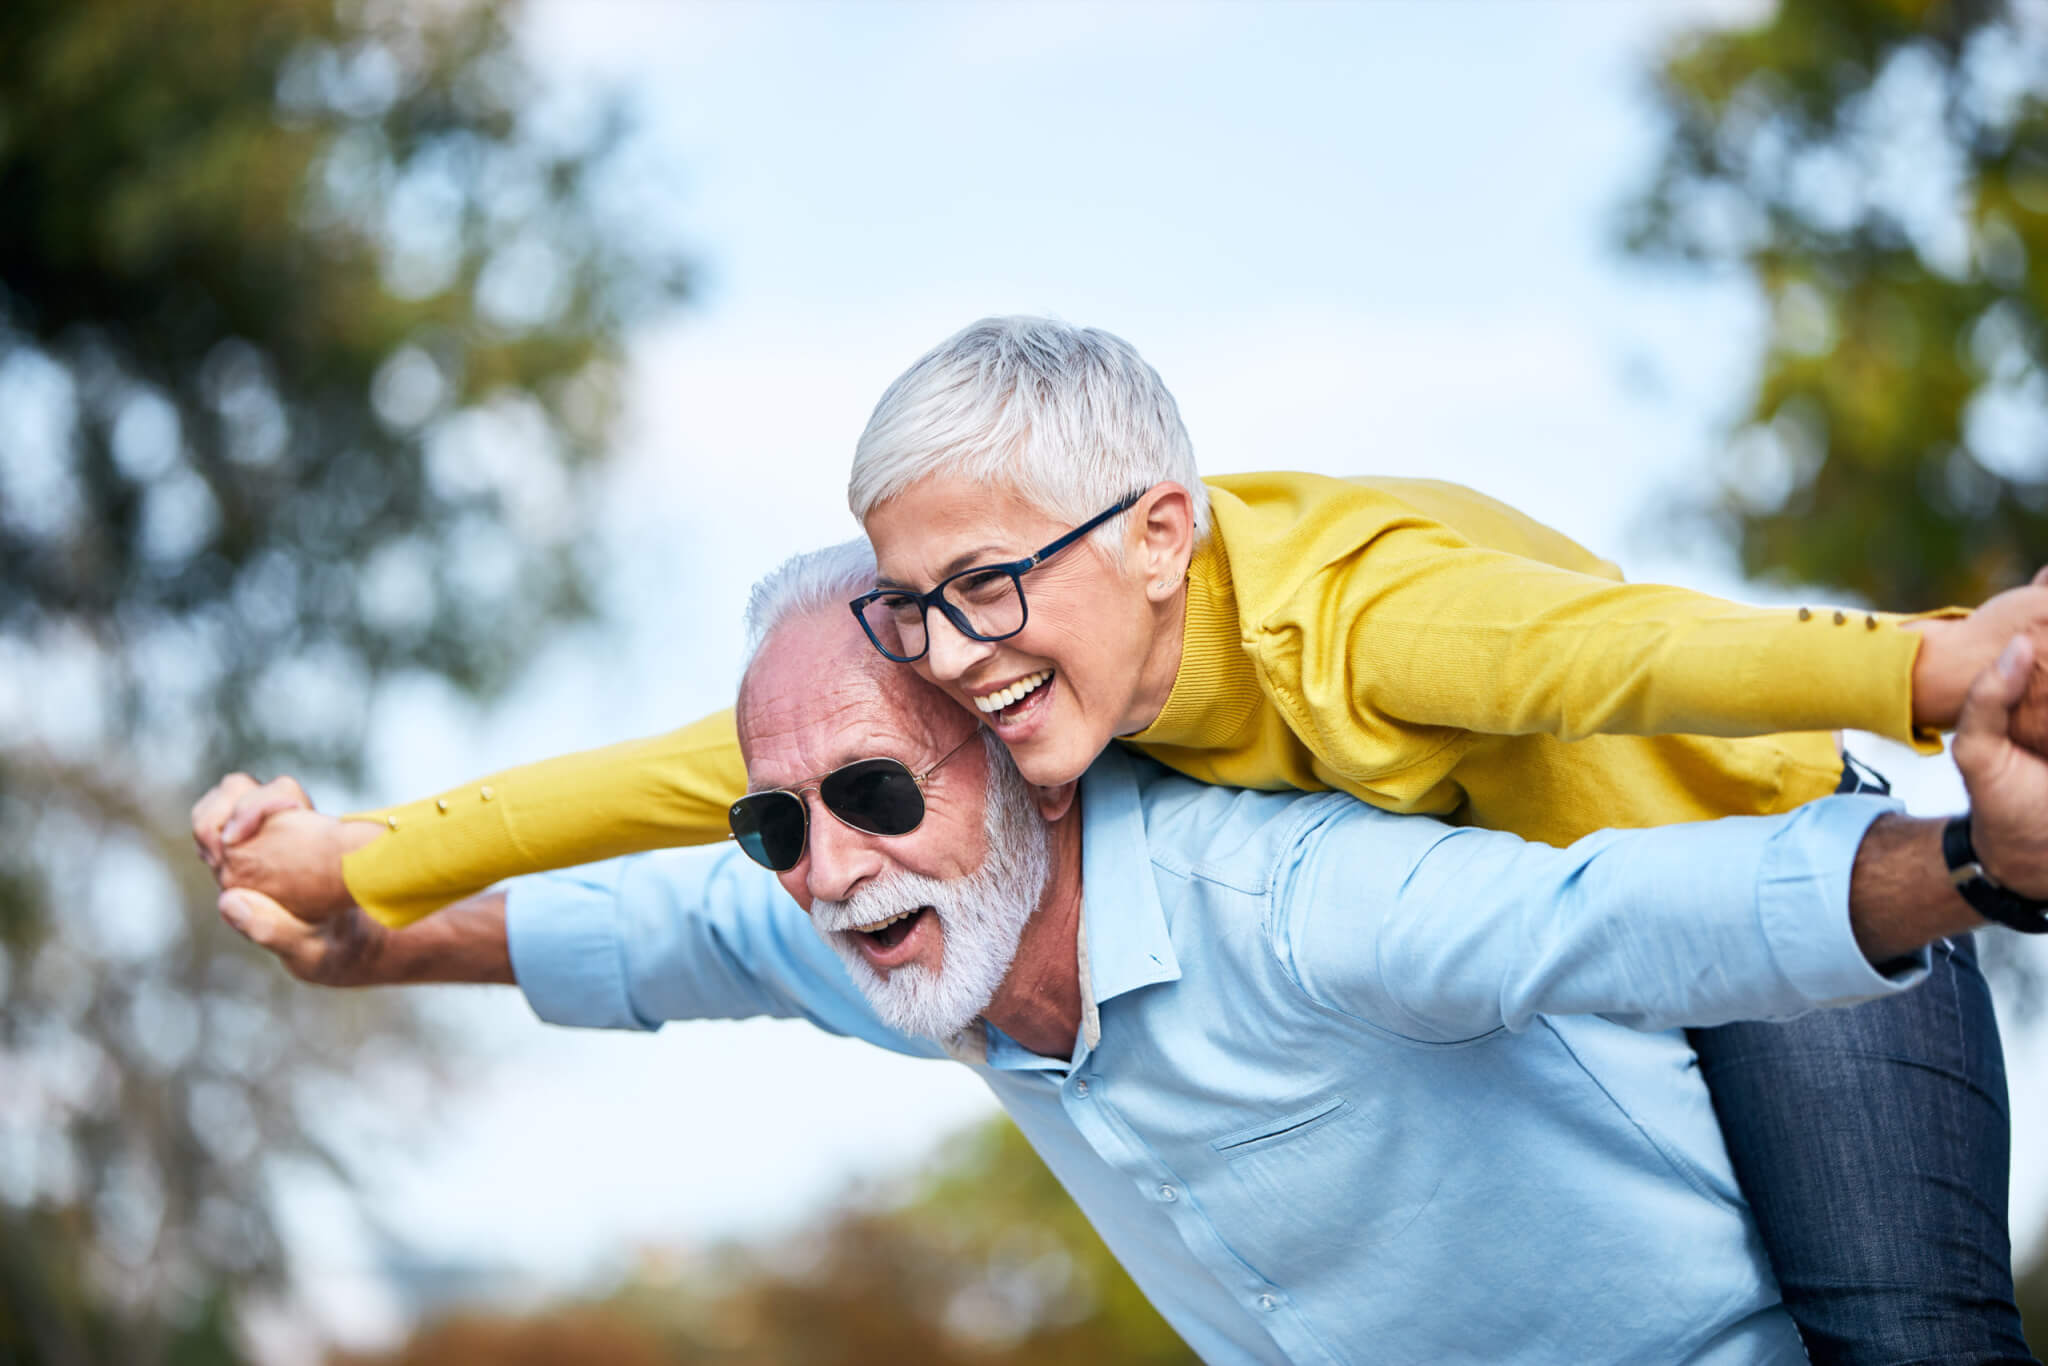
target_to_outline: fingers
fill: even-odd
[[[2034,645],[2034,667],[2029,675],[2025,692],[2011,713],[2010,735],[2014,743],[2038,755],[2048,757],[2048,631],[2036,630],[2029,633]]]
[[[313,810],[312,803],[296,780],[286,774],[261,787],[248,791],[236,802],[221,831],[221,844],[226,845],[238,843],[253,837],[271,815],[288,810]]]
[[[2045,566],[2032,577],[2031,583],[2036,586],[2048,586],[2048,566]]]
[[[217,869],[223,856],[221,831],[238,801],[258,786],[250,775],[238,772],[227,775],[195,803],[191,811],[192,834],[202,860],[211,868]]]
[[[217,908],[223,919],[233,928],[258,946],[283,956],[305,935],[305,925],[278,903],[263,893],[244,888],[223,892],[217,900]]]
[[[1991,667],[1982,671],[1973,682],[1965,698],[1958,721],[1953,749],[1954,759],[1967,778],[1984,765],[1993,763],[2009,744],[2011,712],[2025,692],[2034,661],[2034,646],[2026,636],[2016,636],[2007,644]]]

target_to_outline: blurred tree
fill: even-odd
[[[546,629],[586,606],[575,551],[581,474],[604,444],[624,328],[682,288],[667,210],[617,111],[543,98],[518,62],[507,5],[490,0],[193,0],[11,0],[0,7],[0,1362],[233,1360],[235,1305],[280,1270],[270,1191],[279,1161],[335,1162],[305,1116],[344,1069],[365,1108],[420,1091],[415,1048],[397,1004],[307,993],[217,930],[182,827],[197,782],[231,764],[348,773],[380,678],[411,670],[478,692],[497,686]]]
[[[766,1248],[730,1247],[697,1259],[649,1255],[636,1276],[605,1300],[551,1307],[527,1316],[462,1313],[427,1326],[389,1354],[335,1354],[329,1366],[414,1366],[457,1361],[519,1362],[524,1366],[575,1366],[594,1361],[660,1361],[697,1366],[1189,1366],[1196,1359],[1137,1289],[1013,1124],[1000,1119],[947,1141],[912,1187],[892,1200],[854,1200],[813,1230]]]
[[[1663,127],[1659,160],[1625,215],[1629,246],[1648,256],[1737,268],[1760,290],[1769,311],[1752,389],[1732,435],[1720,488],[1704,508],[1732,532],[1747,572],[1845,589],[1879,605],[1908,609],[1975,600],[2023,579],[2048,558],[2048,33],[2039,0],[1786,0],[1753,26],[1685,33],[1656,65],[1653,94]]]

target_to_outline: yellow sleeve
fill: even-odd
[[[1456,743],[1460,733],[1545,734],[1572,741],[1595,734],[1743,736],[1852,727],[1932,750],[1939,744],[1911,725],[1911,680],[1919,638],[1889,614],[1747,607],[1676,587],[1627,584],[1480,547],[1426,517],[1394,520],[1353,552],[1324,560],[1276,606],[1248,625],[1266,684],[1313,749],[1357,761],[1363,775],[1395,771]]]
[[[658,848],[716,842],[728,837],[728,806],[747,789],[732,712],[728,708],[674,732],[509,769],[422,800],[350,817],[383,823],[387,833],[344,858],[343,876],[356,901],[384,925],[402,926],[505,878]]]

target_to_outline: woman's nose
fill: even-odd
[[[953,682],[963,676],[971,667],[989,654],[993,648],[993,642],[976,640],[959,631],[941,611],[933,610],[927,616],[927,635],[928,647],[925,659],[934,681]]]

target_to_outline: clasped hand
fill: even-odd
[[[194,842],[221,889],[216,908],[231,927],[278,957],[296,978],[325,986],[358,986],[379,983],[378,962],[389,933],[355,904],[342,877],[342,857],[381,833],[373,823],[343,821],[319,814],[298,782],[287,775],[261,785],[245,773],[227,775],[193,805],[191,816]]]

